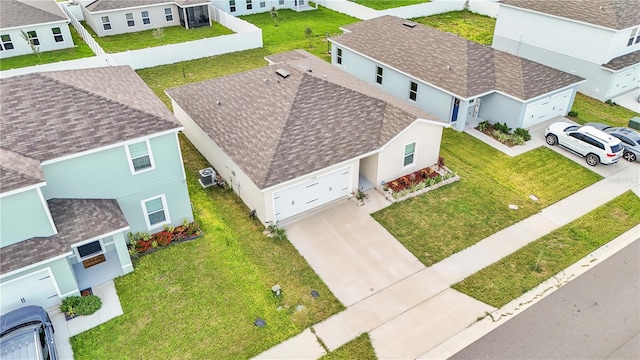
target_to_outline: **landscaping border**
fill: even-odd
[[[423,194],[436,189],[443,186],[447,185],[460,180],[460,177],[451,170],[445,166],[442,166],[442,170],[437,168],[439,167],[435,166],[430,168],[434,170],[441,176],[453,175],[431,186],[428,186],[420,190],[413,192],[408,193],[408,194],[398,198],[394,198],[393,191],[389,190],[384,190],[385,185],[379,185],[375,187],[378,192],[383,195],[386,199],[392,203],[403,201]]]

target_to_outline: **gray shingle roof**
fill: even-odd
[[[623,69],[630,66],[635,65],[640,63],[640,50],[634,52],[617,57],[605,64],[603,64],[603,67],[610,69],[615,71]]]
[[[44,176],[39,161],[19,154],[7,149],[0,147],[0,193],[6,192],[27,186],[44,182]]]
[[[438,87],[462,98],[469,98],[495,90],[503,92],[522,100],[527,100],[567,86],[582,81],[579,77],[485,46],[467,40],[459,36],[418,24],[414,28],[402,25],[406,20],[392,16],[385,16],[345,26],[347,33],[331,38],[336,44],[348,48]]]
[[[2,258],[0,273],[4,273],[57,256],[73,251],[71,245],[78,242],[100,236],[129,226],[116,200],[106,199],[50,199],[48,203],[51,214],[59,233],[49,237],[37,237],[8,246],[0,249],[0,258]]]
[[[0,29],[4,29],[9,28],[28,25],[39,24],[58,21],[67,21],[69,17],[60,9],[55,0],[2,0],[0,6]]]
[[[303,51],[297,53],[275,56],[269,59],[274,62],[289,58],[294,60],[238,74],[167,90],[167,94],[180,105],[199,126],[231,157],[259,188],[266,188],[297,177],[378,149],[419,117],[432,120],[437,118],[394,98],[378,89]],[[286,79],[275,73],[278,68],[291,73]]]
[[[637,0],[546,0],[542,1],[530,0],[502,0],[503,4],[553,15],[618,30],[640,25],[640,7]]]
[[[161,4],[174,4],[185,7],[203,4],[209,4],[210,0],[96,0],[86,5],[86,9],[91,12],[105,11],[129,8],[135,7],[146,6]]]

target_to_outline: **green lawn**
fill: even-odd
[[[69,26],[75,47],[71,48],[44,52],[41,52],[39,57],[35,54],[30,54],[7,58],[0,61],[0,71],[31,66],[70,60],[95,56],[93,52],[72,26]],[[22,38],[14,40],[17,41],[24,41]]]
[[[490,46],[492,42],[496,19],[486,16],[468,11],[468,10],[450,12],[426,17],[410,19],[413,21],[436,28],[440,30],[456,34],[467,39],[481,44]]]
[[[346,344],[320,358],[320,360],[376,360],[377,357],[371,344],[370,339],[367,333],[363,333],[363,334]]]
[[[469,295],[492,306],[499,308],[525,293],[626,231],[640,222],[640,198],[630,191],[563,227],[529,244],[523,248],[454,285],[453,288]]]
[[[430,0],[348,0],[362,5],[363,5],[372,9],[379,10],[383,10],[422,3],[430,2]]]
[[[446,129],[443,135],[441,154],[446,160],[446,165],[460,175],[460,181],[412,199],[395,204],[378,212],[372,216],[421,261],[428,266],[470,246],[490,235],[536,213],[545,207],[601,179],[598,175],[561,155],[549,149],[542,147],[513,158],[509,157],[467,134]],[[509,210],[508,204],[519,205],[519,210]],[[531,194],[539,198],[538,203],[528,199]]]
[[[604,103],[600,101],[579,93],[577,93],[572,109],[572,110],[578,113],[578,117],[572,117],[573,120],[582,124],[589,122],[598,122],[616,126],[627,126],[629,119],[635,116],[640,116],[640,114],[618,105]]]
[[[125,314],[71,339],[76,359],[205,359],[214,357],[221,359],[245,359],[256,355],[344,308],[289,242],[276,240],[263,235],[264,226],[258,221],[247,218],[249,210],[232,190],[223,190],[216,188],[202,189],[197,182],[197,170],[209,166],[192,145],[181,136],[181,144],[190,195],[196,218],[206,235],[194,241],[172,246],[143,257],[137,262],[133,273],[115,280],[116,288]],[[281,284],[283,291],[282,300],[275,299],[270,290],[274,284]],[[267,321],[267,327],[257,328],[253,324],[257,317]],[[321,296],[315,300],[310,294],[310,290],[317,290]],[[295,311],[298,305],[305,306],[301,311]],[[280,305],[284,306],[280,312],[275,308]]]
[[[115,53],[146,48],[209,38],[233,33],[231,30],[214,21],[212,26],[208,26],[192,29],[186,29],[181,26],[174,26],[161,28],[163,35],[161,39],[155,38],[153,29],[138,32],[99,37],[96,34],[85,22],[81,22],[82,24],[103,49],[106,53]]]

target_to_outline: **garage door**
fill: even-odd
[[[59,302],[59,295],[55,285],[54,280],[47,269],[45,269],[20,278],[14,279],[0,285],[0,313],[5,313],[23,306],[32,305],[39,305],[46,308],[55,305]]]
[[[611,93],[608,97],[612,97],[625,92],[631,90],[640,86],[640,65],[633,68],[622,72],[616,75],[613,80],[613,84],[612,88]]]
[[[349,194],[351,187],[351,168],[349,167],[304,182],[274,193],[274,208],[275,220],[278,221],[304,212],[331,201]]]
[[[558,116],[562,116],[566,115],[568,111],[569,102],[571,98],[572,90],[568,90],[564,92],[535,102],[528,105],[526,110],[523,124],[523,128],[528,128],[537,124]]]

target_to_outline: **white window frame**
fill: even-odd
[[[416,82],[412,81],[410,81],[409,94],[409,100],[416,102],[417,100],[418,85]],[[413,89],[414,87],[415,84],[415,90]]]
[[[165,8],[164,10],[165,18],[167,22],[172,22],[173,20],[173,13],[172,8]],[[167,11],[168,9],[168,13]]]
[[[383,81],[383,79],[384,69],[380,66],[376,66],[376,82],[378,85],[382,85]]]
[[[0,51],[9,51],[15,49],[13,42],[10,35],[8,34],[4,34],[0,35]],[[6,37],[9,39],[5,41],[5,40],[1,38]],[[10,48],[7,48],[7,44],[10,45]]]
[[[127,156],[130,169],[132,175],[136,175],[142,173],[155,169],[155,164],[153,154],[150,143],[149,138],[141,141],[129,142],[124,145]],[[151,166],[140,170],[136,170],[133,163],[134,158],[132,157],[128,146],[144,142],[145,142],[147,149],[147,154],[150,159]]]
[[[125,13],[125,19],[128,27],[135,27],[135,18],[133,13]]]
[[[285,3],[285,1],[283,0],[279,0],[279,5],[284,5]]]
[[[52,31],[53,37],[55,42],[63,42],[64,40],[64,38],[60,27],[55,27],[51,29]],[[56,32],[56,28],[58,32],[57,34]]]
[[[246,9],[248,10],[252,10],[253,6],[252,8],[253,3],[252,5],[252,0],[246,0]]]
[[[102,16],[101,19],[102,24],[104,32],[105,31],[111,31],[112,29],[112,28],[109,16]]]
[[[150,11],[145,10],[143,11],[141,11],[142,24],[145,25],[150,25],[151,23],[149,12]],[[146,17],[145,15],[146,12]],[[145,21],[146,19],[146,23]]]
[[[260,8],[262,8],[266,7],[266,1],[264,0],[260,0]]]
[[[31,31],[27,31],[27,35],[29,43],[34,46],[39,46],[40,44],[39,38],[37,32],[34,30],[29,30]]]
[[[234,0],[229,0],[229,6],[230,12],[236,12],[236,1]]]
[[[632,46],[636,43],[640,42],[640,28],[633,28],[632,30],[631,28],[631,33],[628,39],[627,46],[627,47]]]
[[[342,65],[343,61],[343,53],[341,48],[337,48],[336,51],[336,60],[337,64]]]
[[[90,239],[92,240],[88,240],[72,245],[72,246],[74,253],[79,261],[81,262],[83,261],[105,253],[105,247],[104,243],[102,239]],[[94,242],[99,242],[101,249],[101,251],[90,255],[89,256],[81,257],[77,248]]]
[[[403,158],[403,164],[402,169],[404,169],[412,166],[416,164],[417,160],[416,161],[417,155],[417,141],[413,141],[405,144],[403,148],[403,155],[402,160]],[[414,147],[413,152],[414,153],[408,154],[406,154],[407,147],[413,144]],[[411,163],[405,165],[405,161],[408,155],[412,155],[413,156],[412,161]]]
[[[170,216],[166,200],[165,194],[160,194],[162,195],[155,196],[141,201],[141,205],[145,220],[146,225],[148,230],[156,229],[165,225],[171,223]],[[150,213],[147,213],[146,203],[150,201],[158,199],[159,197],[162,202],[162,209],[165,215],[165,220],[161,222],[151,225],[149,218]]]

